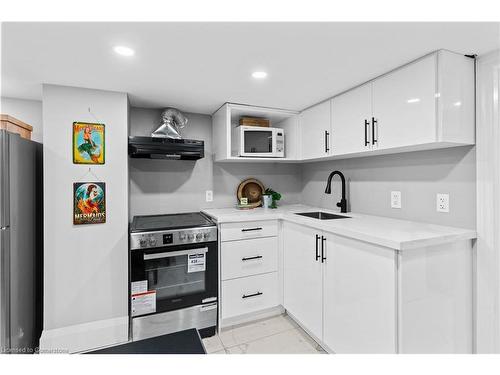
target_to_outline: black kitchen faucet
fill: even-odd
[[[327,181],[327,185],[325,191],[326,194],[331,194],[331,183],[333,176],[337,174],[341,178],[342,188],[342,197],[340,201],[336,205],[341,208],[341,213],[346,213],[347,211],[347,202],[345,198],[345,178],[343,174],[339,171],[334,171],[330,173],[330,174]]]

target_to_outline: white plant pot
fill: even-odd
[[[266,208],[270,208],[272,204],[272,196],[270,195],[263,195],[263,207]]]

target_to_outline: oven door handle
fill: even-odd
[[[144,260],[151,260],[155,259],[168,258],[177,256],[190,255],[204,253],[208,252],[208,246],[203,248],[191,249],[185,250],[166,252],[150,254],[144,254],[143,257]]]

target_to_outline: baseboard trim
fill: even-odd
[[[58,328],[52,329],[44,329],[40,339],[40,353],[76,353],[127,342],[129,338],[129,316],[120,317],[96,321]]]
[[[219,331],[230,327],[236,325],[247,323],[249,322],[267,318],[274,316],[284,314],[285,310],[281,305],[263,310],[242,315],[234,317],[223,319]]]
[[[305,331],[307,335],[309,335],[312,340],[313,340],[328,353],[331,354],[335,354],[335,352],[325,344],[323,342],[304,326],[303,326],[301,322],[297,319],[287,310],[286,309],[286,314],[304,331]]]

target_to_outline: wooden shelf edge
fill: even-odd
[[[33,127],[31,125],[27,124],[20,120],[12,116],[5,114],[0,114],[0,121],[4,122],[8,122],[16,125],[31,132],[33,129]]]

